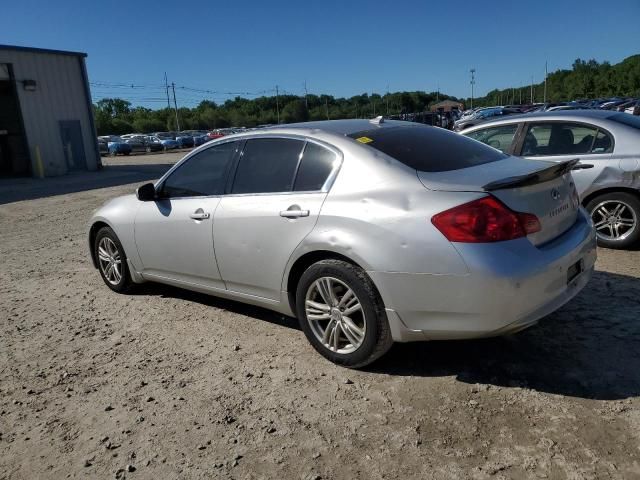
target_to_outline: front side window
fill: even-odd
[[[208,148],[199,152],[187,160],[168,176],[161,187],[160,194],[161,198],[171,198],[221,195],[224,191],[224,187],[227,169],[237,148],[238,142],[230,142]]]
[[[519,125],[517,124],[506,125],[491,127],[464,134],[470,138],[474,139],[499,150],[505,153],[509,151]]]
[[[524,138],[522,156],[544,156],[599,153],[606,153],[602,150],[602,146],[606,141],[601,136],[596,147],[597,135],[601,133],[608,137],[604,132],[598,132],[596,127],[586,125],[556,122],[557,123],[540,123],[531,125]]]
[[[337,159],[336,155],[329,150],[313,143],[308,142],[305,147],[295,180],[294,191],[318,191],[322,189],[331,173],[336,165]]]
[[[304,142],[299,140],[275,138],[248,139],[239,162],[231,193],[236,194],[261,193],[273,193],[290,192],[293,187],[296,172]]]

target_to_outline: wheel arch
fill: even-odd
[[[299,281],[306,269],[315,263],[324,260],[341,260],[366,270],[366,268],[359,262],[341,253],[328,250],[315,250],[306,253],[297,258],[293,263],[289,269],[286,277],[286,281],[285,285],[289,304],[292,312],[296,313],[296,289]]]
[[[92,261],[95,268],[99,268],[98,267],[97,259],[95,255],[95,248],[94,248],[96,236],[99,230],[104,227],[111,227],[109,224],[101,220],[98,220],[92,224],[89,230],[88,241],[89,239],[89,249]]]
[[[630,194],[634,196],[640,200],[640,191],[634,188],[621,186],[616,186],[614,187],[609,187],[605,188],[592,192],[583,199],[582,199],[581,203],[585,208],[591,200],[600,196],[604,195],[608,193],[626,193]]]

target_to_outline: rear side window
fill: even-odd
[[[236,150],[238,142],[229,142],[220,145],[208,148],[197,153],[188,159],[166,178],[162,186],[160,194],[163,198],[174,198],[196,196],[210,196],[223,194],[227,168]]]
[[[294,191],[317,191],[322,189],[333,169],[337,160],[336,155],[327,149],[310,142],[306,144],[295,181]]]
[[[525,136],[522,154],[524,156],[543,156],[600,153],[608,153],[612,147],[612,142],[608,135],[602,131],[598,131],[597,127],[589,125],[558,122],[551,123],[537,123],[531,125]]]
[[[304,143],[298,140],[274,138],[264,138],[248,140],[241,156],[235,177],[231,193],[237,194],[256,193],[271,193],[288,192],[292,190],[296,171]]]
[[[348,135],[353,139],[382,152],[392,157],[406,165],[419,171],[430,172],[437,172],[454,170],[476,166],[504,159],[507,156],[494,149],[460,135],[435,127],[407,125],[403,126],[381,128],[358,132]]]

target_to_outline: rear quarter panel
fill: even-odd
[[[432,192],[426,189],[418,179],[416,172],[385,155],[368,148],[356,146],[347,148],[343,147],[344,160],[340,171],[322,207],[318,221],[314,229],[295,250],[288,265],[283,287],[292,264],[305,253],[320,250],[332,251],[348,257],[368,271],[402,272],[465,275],[468,271],[464,262],[453,246],[430,222],[435,213],[476,198],[483,194],[463,192]]]

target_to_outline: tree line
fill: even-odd
[[[218,104],[210,100],[204,100],[194,108],[179,108],[177,114],[181,130],[191,129],[200,130],[230,127],[249,127],[265,124],[288,123],[315,120],[350,118],[371,118],[377,115],[392,115],[422,112],[438,101],[449,99],[470,105],[470,98],[461,99],[438,92],[413,91],[388,93],[384,95],[365,93],[348,98],[309,94],[303,97],[291,95],[264,96],[253,99],[237,97]],[[559,70],[548,75],[547,82],[547,100],[555,102],[586,98],[617,96],[640,96],[640,55],[634,55],[615,65],[577,59],[570,70]],[[145,133],[168,130],[178,130],[175,111],[169,108],[153,109],[132,106],[131,102],[118,98],[103,98],[93,105],[98,135],[117,134],[136,132]],[[491,90],[486,96],[474,99],[474,106],[481,106],[529,103],[531,99],[531,86]],[[542,102],[544,83],[533,84],[534,101]]]
[[[547,77],[547,102],[559,102],[583,99],[605,98],[617,96],[624,97],[640,97],[640,55],[634,55],[615,65],[605,62],[600,63],[593,59],[587,61],[580,59],[575,59],[571,70],[563,69],[550,73]],[[544,81],[539,83],[503,89],[494,89],[485,96],[474,100],[474,106],[507,105],[527,104],[531,102],[533,95],[533,102],[542,102],[544,98]],[[471,99],[466,99],[467,104]]]
[[[316,120],[351,118],[371,118],[378,115],[393,115],[401,113],[424,111],[437,100],[452,99],[457,98],[433,92],[429,93],[416,91],[391,93],[384,95],[366,93],[348,98],[337,98],[330,95],[317,95],[311,94],[302,97],[293,95],[265,96],[253,99],[238,97],[228,100],[221,104],[205,99],[195,108],[178,108],[178,119],[181,130],[191,129],[198,130],[232,127],[250,127],[267,124],[288,123]],[[146,133],[156,131],[177,130],[175,109],[166,108],[154,110],[144,107],[133,107],[130,102],[119,98],[103,98],[93,105],[98,135],[119,134],[134,132]]]

